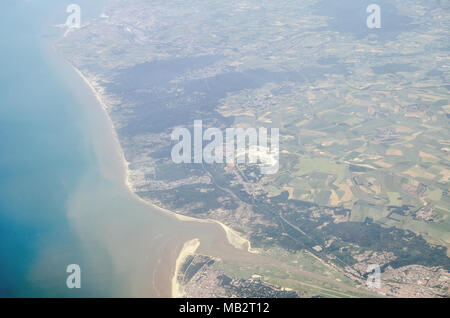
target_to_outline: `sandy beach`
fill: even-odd
[[[180,298],[184,297],[184,294],[179,283],[177,279],[179,271],[182,265],[186,259],[188,255],[194,254],[200,245],[200,240],[197,238],[195,238],[184,243],[184,244],[177,258],[175,266],[175,270],[172,279],[172,298]]]

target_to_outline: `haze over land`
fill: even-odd
[[[434,0],[380,1],[382,28],[367,29],[366,1],[224,1],[153,1],[129,0],[108,2],[102,17],[85,21],[80,29],[73,29],[58,43],[58,48],[87,79],[103,103],[113,123],[128,166],[128,181],[131,188],[142,199],[180,214],[197,218],[218,220],[249,240],[258,253],[257,261],[238,257],[226,260],[199,252],[187,258],[178,276],[187,296],[313,296],[342,297],[376,295],[411,297],[437,297],[449,295],[450,197],[449,63],[448,50],[450,8],[447,2]],[[195,120],[202,120],[205,127],[280,128],[280,168],[277,174],[263,175],[255,165],[197,164],[175,164],[171,158],[171,134],[175,127],[191,128]],[[370,290],[366,288],[367,268],[371,264],[380,265],[382,283],[380,289]]]

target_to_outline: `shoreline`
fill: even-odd
[[[114,142],[118,151],[119,151],[124,169],[125,184],[130,191],[134,193],[131,189],[129,183],[129,168],[128,170],[129,162],[126,160],[124,152],[122,148],[116,131],[113,124],[112,120],[107,111],[108,107],[103,100],[101,94],[97,90],[96,86],[76,67],[70,62],[66,60],[75,72],[77,73],[90,89],[96,98],[103,111],[104,111],[109,121],[111,130],[113,134],[114,138]]]
[[[119,151],[124,170],[122,180],[130,193],[138,200],[148,206],[159,211],[160,212],[171,216],[180,221],[187,222],[195,222],[202,223],[217,224],[224,230],[227,241],[230,245],[237,249],[246,251],[253,254],[259,254],[260,251],[251,247],[250,241],[228,226],[217,220],[211,219],[200,219],[180,214],[156,205],[153,203],[137,195],[133,190],[133,186],[129,180],[130,171],[129,170],[129,163],[126,159],[125,154],[120,144],[119,138],[116,131],[112,120],[108,112],[108,107],[104,101],[104,97],[99,90],[98,85],[88,78],[75,66],[71,62],[64,59],[91,90],[102,109],[105,113],[109,121],[111,130],[113,134],[115,147]],[[195,252],[200,244],[200,240],[198,238],[193,240],[189,240],[185,242],[181,250],[175,263],[175,272],[172,278],[172,297],[183,297],[179,291],[180,286],[178,284],[176,280],[178,274],[180,263],[187,255]]]
[[[189,255],[194,254],[200,245],[200,241],[197,237],[196,239],[189,240],[184,243],[178,256],[176,260],[174,273],[171,281],[172,285],[171,298],[183,298],[185,293],[181,290],[181,286],[178,282],[178,274],[181,267],[183,263]]]

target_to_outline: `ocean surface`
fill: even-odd
[[[61,12],[60,20],[64,23],[66,15],[64,1],[37,1],[5,0],[0,5],[0,56],[0,218],[0,296],[68,296],[72,295],[87,296],[93,291],[89,288],[69,291],[65,286],[66,268],[68,264],[85,262],[79,240],[65,213],[70,194],[77,186],[83,173],[89,169],[95,169],[95,159],[87,144],[83,142],[83,133],[79,124],[81,118],[77,110],[77,101],[70,90],[61,81],[56,71],[51,67],[43,49],[43,29],[57,11]]]

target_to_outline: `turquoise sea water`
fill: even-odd
[[[77,101],[50,63],[43,49],[43,31],[51,19],[64,23],[66,16],[64,1],[41,1],[7,0],[0,3],[0,146],[0,297],[27,296],[88,296],[96,289],[88,287],[77,291],[67,289],[65,285],[66,264],[85,262],[80,249],[80,243],[67,218],[66,207],[69,194],[75,187],[84,171],[96,168],[92,152],[83,141],[83,136],[79,123],[81,119],[76,111]]]

